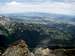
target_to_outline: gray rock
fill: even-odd
[[[53,52],[53,50],[51,50],[48,48],[36,48],[35,52],[35,56],[56,56]]]
[[[26,41],[21,40],[15,43],[11,46],[7,48],[7,50],[1,55],[4,56],[30,56],[30,52],[26,43],[24,42]]]

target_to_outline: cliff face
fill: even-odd
[[[30,56],[30,52],[26,43],[24,42],[26,41],[21,40],[15,43],[11,46],[7,48],[7,50],[1,55],[4,56]]]

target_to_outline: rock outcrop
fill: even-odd
[[[10,21],[9,17],[4,16],[0,16],[0,24],[4,26],[8,25]]]
[[[48,48],[36,48],[35,52],[35,56],[56,56],[53,52],[53,50],[51,50]]]
[[[3,56],[30,56],[30,52],[26,43],[24,42],[26,41],[21,40],[19,41],[18,41],[9,47],[7,49],[2,55]]]

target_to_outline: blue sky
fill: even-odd
[[[4,3],[5,2],[12,1],[23,2],[29,2],[27,3],[32,2],[75,2],[74,0],[0,0],[0,2]]]
[[[70,3],[75,2],[75,0],[0,0],[1,4],[2,3],[13,1],[21,2],[30,3],[37,3],[37,2],[41,3],[45,2],[43,3],[48,2],[63,2]]]
[[[70,15],[75,15],[75,1],[73,0],[0,0],[0,13],[13,13],[26,12],[40,12],[53,13],[63,14]]]
[[[60,2],[64,2],[64,0],[15,0],[18,2],[38,2],[36,1],[41,2],[50,2],[52,1],[55,2],[53,1],[57,2],[55,1]],[[12,0],[0,0],[0,2],[7,2]]]

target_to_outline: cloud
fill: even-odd
[[[68,15],[73,14],[75,13],[75,8],[74,7],[75,3],[74,5],[69,3],[56,3],[58,2],[52,3],[47,3],[33,4],[21,3],[13,1],[13,2],[6,3],[5,5],[1,5],[0,8],[0,13],[15,13],[19,12],[17,13],[22,12],[43,12],[52,13],[65,14],[70,14]]]

